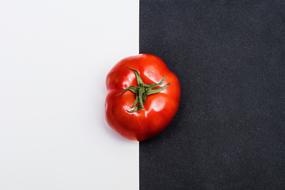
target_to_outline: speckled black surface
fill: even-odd
[[[167,130],[152,140],[140,144],[140,190],[267,190],[285,190],[285,140],[284,107],[285,103],[284,88],[285,40],[285,1],[253,0],[226,1],[184,0],[140,0],[140,52],[156,54],[164,59],[168,65],[180,77],[182,88],[182,98],[179,113]]]

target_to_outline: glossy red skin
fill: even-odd
[[[105,105],[106,107],[106,119],[109,125],[123,136],[127,138],[142,141],[150,138],[156,135],[166,128],[175,115],[179,107],[180,93],[180,84],[178,78],[168,69],[166,65],[159,57],[148,54],[140,54],[138,55],[129,57],[122,60],[116,64],[108,74],[107,77],[106,84],[108,92]],[[131,109],[132,104],[135,100],[135,94],[129,91],[122,93],[122,90],[130,86],[137,86],[137,84],[134,72],[128,68],[136,69],[139,72],[144,83],[149,84],[157,83],[164,77],[165,77],[164,85],[170,82],[170,85],[164,90],[159,93],[148,96],[144,105],[145,110],[141,110],[131,113],[127,111]]]

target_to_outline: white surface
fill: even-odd
[[[0,190],[7,190],[128,190],[137,190],[139,185],[139,152],[138,143],[125,140],[108,128],[104,120],[105,77],[109,69],[121,58],[138,53],[139,43],[139,0],[99,0],[51,0],[47,1],[29,0],[0,0]]]

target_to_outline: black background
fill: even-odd
[[[245,1],[241,0],[237,1],[173,0],[140,0],[140,52],[156,54],[165,60],[168,65],[179,77],[182,85],[182,97],[179,112],[170,126],[159,136],[151,140],[140,143],[140,190],[146,190],[236,190],[285,190],[285,141],[284,108],[285,103],[284,88],[285,40],[285,1],[253,0]]]

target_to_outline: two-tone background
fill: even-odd
[[[285,184],[284,71],[285,57],[285,2],[281,0],[253,0],[249,1],[205,0],[124,0],[120,1],[110,0],[53,0],[47,1],[25,0],[0,0],[0,190],[76,190],[80,189],[89,190],[218,190],[285,190]],[[164,59],[168,65],[180,78],[182,89],[182,98],[179,112],[167,130],[157,137],[147,142],[139,143],[125,140],[108,128],[104,119],[105,77],[110,68],[120,59],[140,52],[156,54]]]

